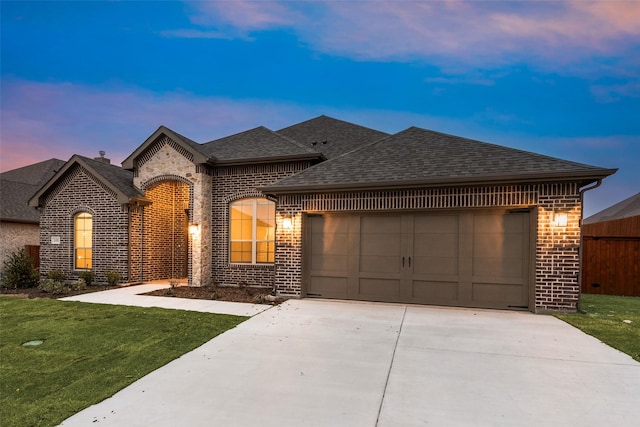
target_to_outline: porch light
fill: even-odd
[[[284,231],[285,230],[291,230],[293,227],[292,218],[288,217],[285,217],[282,223]]]
[[[557,227],[566,227],[568,223],[568,215],[565,213],[556,213],[554,216],[553,225]]]
[[[194,236],[199,235],[200,231],[200,226],[197,224],[190,224],[188,228],[189,232],[190,235]]]

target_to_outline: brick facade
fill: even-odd
[[[578,276],[579,266],[581,199],[578,186],[574,183],[509,186],[453,188],[414,190],[293,195],[280,196],[277,211],[279,224],[285,218],[292,219],[293,229],[289,231],[279,228],[277,234],[276,272],[275,285],[277,292],[282,295],[300,297],[303,290],[303,235],[305,214],[317,212],[353,212],[398,211],[479,208],[528,208],[534,214],[535,224],[531,231],[535,241],[534,283],[533,288],[535,292],[531,308],[536,312],[559,311],[576,311],[579,294]],[[566,227],[557,227],[551,224],[555,213],[567,213],[568,221]]]
[[[107,283],[104,274],[106,270],[118,271],[122,276],[122,281],[128,281],[128,253],[129,237],[128,212],[116,201],[116,195],[99,183],[101,181],[77,164],[62,181],[49,193],[40,218],[40,242],[41,276],[45,277],[52,270],[62,270],[69,280],[76,279],[81,271],[74,268],[74,216],[81,212],[87,212],[93,215],[93,269],[96,283]],[[52,237],[59,238],[60,244],[52,244]]]
[[[213,170],[213,180],[211,206],[212,218],[211,234],[212,254],[212,272],[213,280],[220,284],[238,285],[242,284],[273,287],[275,282],[275,275],[281,250],[280,245],[285,243],[281,242],[277,233],[276,242],[276,262],[272,264],[251,265],[243,264],[230,264],[229,259],[229,206],[233,201],[253,197],[266,197],[258,189],[299,171],[309,166],[309,162],[293,162],[289,163],[277,163],[260,165],[219,167]]]

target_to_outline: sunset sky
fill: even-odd
[[[586,217],[640,191],[640,1],[395,1],[285,2],[208,1],[12,2],[0,2],[1,26],[1,171],[5,171],[54,157],[66,160],[75,153],[95,158],[102,149],[117,165],[162,124],[200,143],[262,125],[275,130],[322,114],[392,133],[416,126],[603,167],[621,169],[599,189],[586,193]]]

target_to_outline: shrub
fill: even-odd
[[[86,289],[87,285],[87,283],[84,278],[81,277],[77,280],[72,282],[70,286],[71,290],[76,291],[80,291]]]
[[[62,283],[64,283],[66,276],[61,270],[53,270],[48,273],[47,277],[52,280]]]
[[[86,286],[91,286],[94,279],[95,279],[95,275],[92,271],[88,270],[89,271],[83,271],[79,274],[80,278],[84,280]]]
[[[112,286],[116,286],[119,282],[121,280],[122,276],[119,272],[110,270],[108,270],[104,272],[104,273],[107,279],[108,284]]]
[[[2,287],[13,288],[31,288],[38,285],[39,275],[37,270],[33,268],[31,259],[24,249],[20,249],[9,256],[4,263],[4,276],[1,283]]]
[[[65,285],[62,281],[58,281],[50,278],[47,278],[42,281],[38,287],[41,290],[46,293],[59,294],[63,293],[65,289]]]

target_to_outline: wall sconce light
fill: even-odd
[[[293,227],[293,223],[292,218],[288,217],[285,217],[282,222],[283,228],[285,230],[291,230]]]
[[[554,216],[553,225],[557,227],[566,227],[568,223],[568,215],[565,213],[556,213]]]
[[[199,234],[200,232],[200,226],[197,224],[190,224],[188,228],[189,232],[190,235],[195,236]]]

